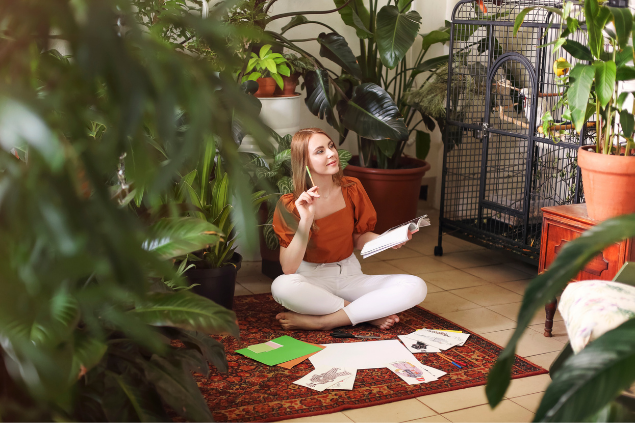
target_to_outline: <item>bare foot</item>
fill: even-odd
[[[324,330],[322,322],[321,316],[305,315],[289,311],[288,311],[277,314],[276,318],[280,323],[283,329],[288,330],[294,329],[309,330]]]
[[[366,322],[371,324],[372,325],[376,326],[383,330],[387,330],[389,329],[395,324],[399,322],[399,317],[396,315],[391,315],[389,316],[377,319],[368,322]]]

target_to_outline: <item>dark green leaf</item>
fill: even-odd
[[[377,147],[381,153],[382,154],[387,157],[392,157],[397,147],[397,142],[396,142],[392,140],[378,140],[375,142]]]
[[[425,160],[429,152],[431,143],[431,139],[430,134],[416,129],[416,157],[421,160]]]
[[[404,141],[408,139],[408,131],[399,110],[388,93],[376,84],[366,83],[355,87],[353,96],[349,102],[338,104],[343,125],[365,138],[376,140],[388,139],[396,141]]]
[[[610,12],[612,16],[612,20],[615,26],[616,31],[617,39],[620,49],[625,48],[630,38],[633,22],[633,16],[629,8],[613,7],[607,7]]]
[[[401,61],[414,42],[420,27],[421,17],[416,11],[412,11],[405,13],[400,13],[396,6],[391,5],[382,7],[377,15],[376,41],[378,50],[383,64],[386,68],[393,69]]]
[[[422,50],[426,50],[432,45],[439,43],[444,43],[450,40],[450,34],[446,31],[434,30],[429,33],[423,35],[422,46]]]
[[[105,389],[103,394],[102,403],[103,410],[110,421],[122,421],[159,422],[168,421],[169,418],[165,412],[160,398],[155,391],[145,384],[141,384],[137,381],[132,380],[125,376],[108,371],[105,374]]]
[[[518,30],[522,24],[527,14],[538,7],[539,6],[534,6],[532,7],[527,7],[522,10],[516,17],[514,22],[513,33],[514,37],[516,37]]]
[[[633,115],[626,110],[620,111],[620,123],[625,138],[632,138],[633,132],[635,128],[635,123]]]
[[[595,73],[595,68],[590,65],[577,64],[571,71],[570,76],[570,85],[567,96],[574,124],[577,131],[581,131],[584,123],[584,118]]]
[[[219,228],[204,220],[193,218],[181,218],[167,219],[161,220],[151,228],[152,237],[143,243],[143,249],[154,252],[163,259],[169,259],[190,253],[204,248],[208,245],[213,245],[217,243],[222,235]]]
[[[209,364],[201,352],[193,349],[178,349],[171,354],[171,360],[178,360],[183,368],[184,368],[191,372],[199,373],[205,376],[206,378],[209,377],[210,371]]]
[[[635,320],[628,320],[616,328],[607,332],[592,342],[577,354],[570,357],[558,371],[545,393],[536,414],[534,421],[586,421],[631,385],[635,379]]]
[[[616,63],[617,67],[620,67],[627,64],[628,63],[633,60],[633,47],[631,46],[627,46],[622,50],[616,53]]]
[[[352,155],[349,151],[342,149],[338,149],[339,160],[340,164],[340,168],[345,169],[347,166],[352,157]]]
[[[364,38],[371,38],[373,37],[373,33],[369,31],[366,27],[364,23],[354,10],[351,12],[354,25],[357,28],[358,32],[362,32],[367,36]]]
[[[285,25],[281,28],[281,32],[279,33],[283,34],[290,29],[297,26],[307,23],[310,20],[305,17],[306,16],[300,15],[296,15]]]
[[[228,333],[238,338],[239,333],[235,313],[219,305],[208,299],[188,291],[180,291],[175,293],[154,293],[148,296],[145,300],[138,302],[137,306],[130,312],[143,321],[152,326],[161,326],[176,327],[186,330],[198,331],[210,334]]]
[[[616,64],[612,61],[598,61],[594,63],[595,71],[595,90],[601,105],[604,109],[612,98],[615,87],[616,79]]]
[[[413,0],[398,0],[397,2],[397,6],[400,12],[405,12],[409,11],[412,5]]]
[[[622,66],[618,68],[617,67],[616,76],[616,80],[618,81],[622,81],[631,80],[635,79],[635,68],[631,66]]]
[[[630,93],[631,92],[626,91],[619,94],[616,104],[617,108],[621,110],[623,108],[623,104],[626,99]]]
[[[589,47],[594,57],[599,58],[603,49],[604,42],[603,39],[603,30],[610,16],[610,11],[606,8],[602,7],[598,4],[598,0],[589,0],[584,2],[584,8],[587,26]]]
[[[368,10],[364,4],[364,0],[354,0],[338,11],[345,24],[356,29],[358,38],[365,39],[369,37],[368,33],[358,28],[354,20],[352,12],[355,11],[365,28],[370,28],[370,15]],[[334,0],[336,7],[339,8],[345,4],[347,0]]]
[[[223,344],[222,344],[214,339],[209,335],[197,332],[180,332],[178,337],[187,347],[197,349],[209,363],[213,365],[221,372],[227,372],[228,366]]]
[[[593,56],[590,51],[588,47],[578,42],[573,40],[568,39],[564,41],[563,48],[576,59],[587,61],[593,61]]]
[[[335,118],[333,110],[333,106],[330,102],[329,93],[329,81],[327,71],[318,68],[314,71],[307,72],[304,78],[307,92],[305,103],[309,110],[316,116],[321,119],[326,118],[327,122],[332,125],[336,125]]]
[[[445,55],[429,59],[419,64],[414,72],[419,73],[435,70],[444,65],[448,63],[449,55]]]
[[[294,187],[292,178],[285,176],[280,179],[277,183],[277,185],[279,189],[281,194],[288,194],[293,192],[294,191]]]
[[[360,68],[356,58],[345,39],[340,35],[336,33],[328,33],[330,34],[321,33],[318,37],[318,42],[321,46],[320,51],[320,56],[328,58],[342,67],[346,71],[357,78],[362,79],[361,68]]]
[[[578,238],[567,243],[558,254],[548,270],[531,281],[526,290],[518,317],[516,329],[507,345],[489,374],[486,392],[490,405],[495,406],[502,400],[510,381],[512,364],[514,363],[516,346],[522,334],[530,323],[537,310],[556,297],[559,293],[592,258],[607,247],[621,240],[635,236],[635,215],[626,215],[604,221],[586,231]]]

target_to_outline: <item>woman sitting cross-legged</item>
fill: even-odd
[[[387,330],[400,320],[397,314],[422,302],[426,296],[427,288],[423,280],[413,275],[363,275],[360,264],[353,252],[354,248],[362,249],[365,243],[378,237],[373,231],[377,220],[376,213],[359,179],[343,176],[336,146],[326,133],[319,129],[310,128],[298,131],[291,141],[292,169],[295,192],[281,196],[274,214],[273,225],[280,242],[280,260],[284,274],[275,279],[272,285],[272,294],[275,300],[288,310],[276,316],[284,329],[328,330],[337,327],[366,322]],[[314,187],[306,171],[306,165],[310,170]]]

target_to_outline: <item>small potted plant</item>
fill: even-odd
[[[258,55],[252,52],[249,61],[247,65],[246,72],[242,79],[243,82],[250,80],[256,81],[259,85],[259,90],[253,95],[257,97],[273,97],[277,85],[282,91],[284,88],[284,82],[283,77],[291,77],[291,70],[288,65],[287,59],[280,53],[275,53],[271,51],[271,45],[267,44],[262,47]],[[293,91],[296,89],[294,85]]]
[[[631,37],[633,16],[629,8],[608,7],[597,0],[585,0],[582,11],[587,28],[588,46],[569,39],[570,34],[581,28],[581,23],[576,17],[576,6],[571,2],[566,2],[561,10],[549,8],[561,21],[567,23],[554,45],[562,48],[578,61],[575,66],[559,58],[554,64],[554,69],[570,69],[569,73],[563,72],[559,79],[564,88],[562,101],[556,107],[566,106],[562,117],[571,121],[578,133],[589,127],[588,121],[595,121],[596,141],[594,145],[580,147],[578,151],[578,164],[581,169],[587,211],[590,218],[600,220],[635,212],[635,145],[633,138],[635,118],[626,108],[631,94],[627,92],[618,93],[618,81],[635,80],[635,68],[629,64],[633,58],[633,47],[627,45]],[[514,28],[516,34],[526,15],[532,8],[526,8],[517,16]],[[550,113],[543,115],[543,130],[548,132]],[[613,23],[615,30],[607,25]]]

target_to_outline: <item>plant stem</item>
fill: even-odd
[[[338,8],[324,11],[310,11],[292,12],[276,15],[268,19],[267,22],[268,23],[274,20],[286,17],[293,16],[313,14],[327,14],[335,12],[340,10],[347,6],[352,0],[347,0],[345,4]]]
[[[288,40],[291,42],[302,42],[315,41],[319,39],[317,38],[309,38],[305,39],[294,39]]]
[[[601,150],[601,122],[602,124],[601,119],[600,106],[599,102],[596,97],[596,114],[598,122],[597,121],[596,142],[596,153],[600,154]],[[582,130],[584,131],[584,127]]]

